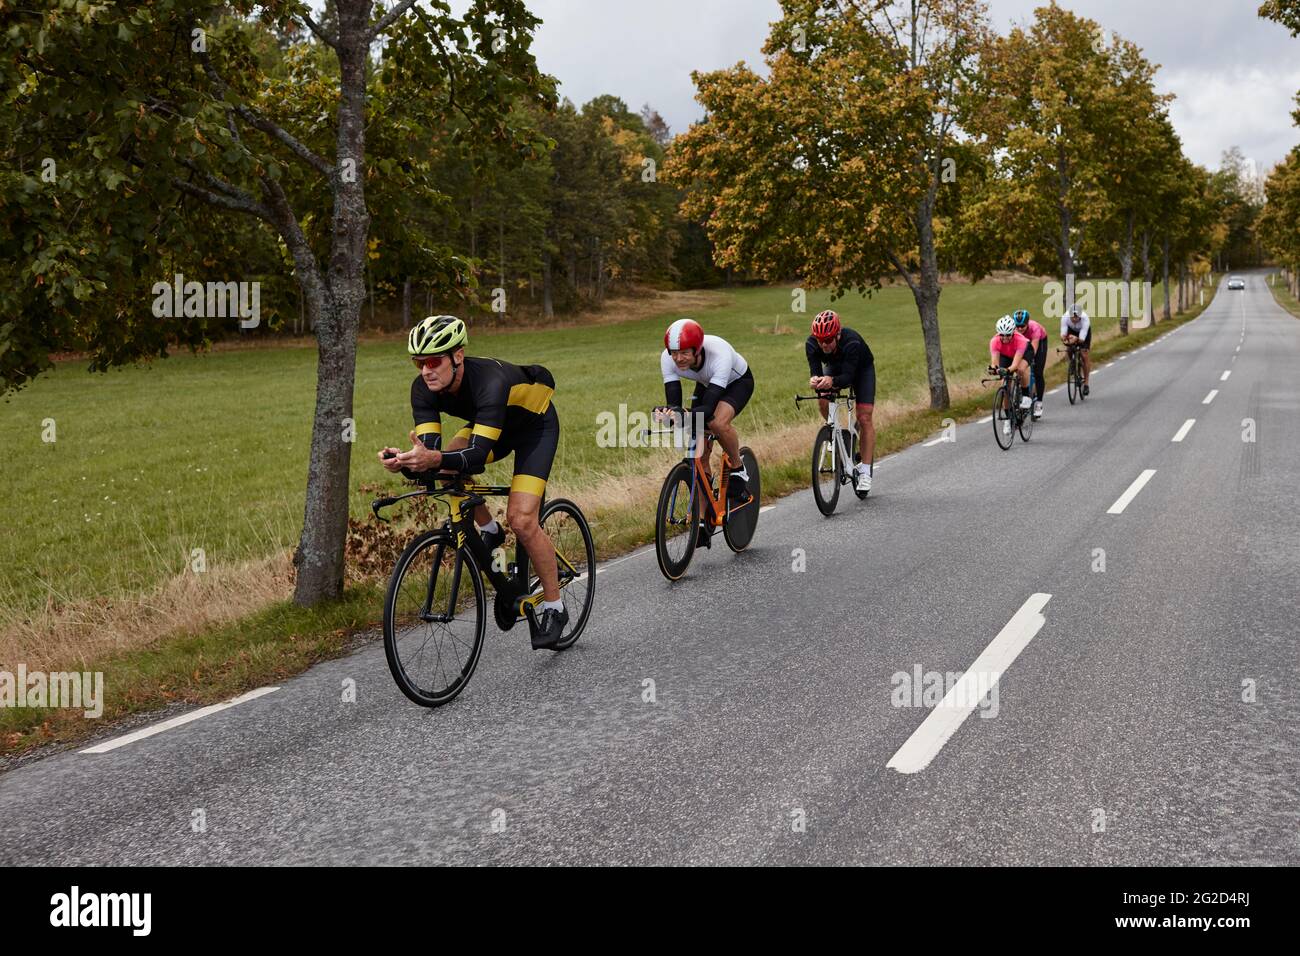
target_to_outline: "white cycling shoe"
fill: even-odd
[[[870,491],[872,487],[872,475],[863,466],[859,465],[856,474],[856,480],[855,487],[858,492],[866,493]]]
[[[1023,410],[1028,410],[1033,406],[1033,401],[1027,396],[1022,396],[1021,401],[1020,408]]]
[[[1036,421],[1043,417],[1043,403],[1039,401],[1034,402],[1033,417]]]

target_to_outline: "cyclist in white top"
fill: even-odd
[[[689,412],[702,414],[707,429],[716,436],[731,463],[740,463],[740,467],[732,470],[728,482],[728,496],[744,500],[748,494],[745,482],[749,477],[741,461],[739,436],[732,422],[753,394],[754,379],[746,361],[728,342],[717,336],[704,334],[700,325],[691,319],[679,319],[672,324],[665,335],[665,348],[660,357],[667,406],[683,406],[681,379],[688,379],[697,383]],[[665,408],[655,410],[656,420],[665,420],[670,416]]]
[[[1090,320],[1086,312],[1082,311],[1075,305],[1071,305],[1062,316],[1061,325],[1061,340],[1067,345],[1078,345],[1083,369],[1083,393],[1086,397],[1090,392],[1089,382],[1091,367],[1090,350],[1092,334]]]

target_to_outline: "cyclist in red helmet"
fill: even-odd
[[[855,407],[861,452],[855,465],[855,483],[858,490],[865,492],[871,490],[875,440],[873,417],[876,382],[873,354],[860,334],[842,325],[836,312],[828,309],[818,314],[812,322],[811,333],[804,345],[810,371],[810,387],[817,391],[851,388],[855,397]],[[823,418],[828,414],[827,401],[822,399],[819,404]]]
[[[665,335],[661,363],[667,406],[682,406],[682,379],[692,380],[696,385],[689,412],[702,414],[706,426],[717,438],[731,463],[740,462],[740,439],[732,422],[753,395],[754,379],[745,359],[721,337],[706,334],[695,320],[683,318],[672,323]],[[728,482],[728,496],[742,501],[749,495],[745,483],[749,477],[742,464],[740,468],[732,470]],[[664,409],[656,409],[656,419],[661,421],[670,417]]]

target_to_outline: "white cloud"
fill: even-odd
[[[1218,167],[1221,153],[1232,145],[1239,145],[1245,155],[1263,169],[1280,160],[1300,138],[1300,131],[1292,124],[1290,113],[1296,108],[1295,95],[1300,86],[1300,69],[1268,71],[1255,67],[1236,67],[1229,70],[1193,70],[1171,71],[1161,76],[1162,91],[1177,94],[1170,108],[1171,119],[1183,140],[1185,153],[1194,161],[1212,169]]]

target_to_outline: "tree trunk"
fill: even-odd
[[[1118,254],[1119,261],[1121,266],[1121,279],[1122,283],[1121,298],[1120,335],[1129,335],[1130,310],[1129,295],[1132,272],[1135,212],[1131,210],[1128,215],[1126,223],[1124,241]]]
[[[409,277],[404,280],[403,287],[402,320],[404,330],[411,327],[411,291],[412,281]]]
[[[365,290],[363,273],[370,220],[365,201],[363,175],[348,181],[335,176],[332,233],[327,289],[312,293],[310,308],[317,312],[318,373],[302,534],[293,559],[297,572],[293,601],[307,607],[343,593],[351,443],[345,430],[352,416],[357,334]],[[354,160],[358,169],[365,169],[365,71],[368,46],[364,38],[369,25],[370,4],[337,4],[340,95],[337,116],[336,154],[340,164],[347,159]],[[300,276],[316,264],[304,236],[293,251]]]
[[[596,269],[597,271],[597,301],[603,303],[605,298],[606,290],[605,272],[603,262],[603,248],[597,239]]]
[[[1142,318],[1148,319],[1148,324],[1155,324],[1155,312],[1151,299],[1154,275],[1154,262],[1150,256],[1151,238],[1150,229],[1143,231],[1140,244],[1143,279],[1143,301],[1145,306]]]
[[[553,281],[552,256],[549,250],[543,252],[542,261],[542,270],[543,290],[542,313],[543,318],[549,320],[554,318],[553,301]]]
[[[930,195],[917,204],[916,219],[920,264],[920,278],[912,289],[917,306],[923,332],[931,409],[947,409],[951,403],[941,351],[938,307],[941,291],[933,226],[933,186]]]
[[[1057,146],[1057,172],[1058,186],[1057,207],[1059,227],[1058,252],[1063,282],[1069,283],[1074,272],[1073,252],[1070,242],[1070,231],[1072,220],[1071,211],[1066,202],[1069,193],[1070,179],[1064,141],[1058,141]]]
[[[1164,295],[1163,316],[1166,321],[1171,318],[1170,297],[1170,266],[1169,259],[1170,241],[1167,234],[1163,237],[1162,246],[1163,262],[1162,267]]]

